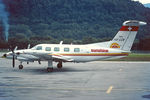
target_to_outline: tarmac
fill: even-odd
[[[20,62],[16,61],[16,67],[12,69],[12,61],[10,60],[0,58],[0,100],[149,100],[150,98],[150,62],[124,62],[100,61],[85,63],[63,63],[63,69],[57,69],[56,66],[57,63],[54,63],[54,72],[47,72],[46,70],[47,62],[42,62],[41,66],[36,62],[28,64],[23,63],[25,69],[19,70],[18,67],[19,63]]]

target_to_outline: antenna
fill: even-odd
[[[63,41],[60,41],[60,45],[64,44],[63,43]]]

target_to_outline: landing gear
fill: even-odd
[[[38,63],[41,64],[41,61],[39,59]]]
[[[60,62],[57,64],[57,68],[61,69],[62,67],[62,62]]]
[[[23,69],[23,65],[19,65],[19,67],[18,65],[19,69]]]
[[[49,60],[48,63],[47,72],[53,72],[53,64],[52,60]]]
[[[48,67],[47,70],[47,72],[53,72],[53,68]]]
[[[21,61],[19,67],[18,65],[19,69],[23,69],[23,66]]]

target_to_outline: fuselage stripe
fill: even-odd
[[[56,56],[56,55],[69,56],[128,56],[129,53],[92,53],[88,54],[84,53],[86,54],[80,53],[78,54],[54,54]],[[50,55],[54,55],[52,54],[50,54]]]

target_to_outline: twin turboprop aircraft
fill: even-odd
[[[28,48],[29,49],[16,50],[18,49],[12,50],[13,51],[7,53],[2,56],[4,58],[12,59],[13,63],[13,68],[15,65],[15,59],[20,61],[19,69],[23,69],[22,61],[23,62],[28,62],[26,63],[37,61],[38,61],[40,65],[41,60],[42,61],[48,61],[48,65],[47,70],[48,72],[52,72],[53,70],[53,61],[58,62],[57,66],[58,68],[62,68],[62,63],[65,62],[78,62],[76,63],[83,62],[88,62],[93,61],[104,60],[120,58],[127,56],[130,52],[132,46],[138,30],[139,28],[139,26],[146,25],[146,22],[139,21],[133,20],[128,20],[130,21],[125,21],[119,31],[116,35],[111,41],[105,42],[82,45],[63,44],[62,42],[59,44],[41,44],[37,45],[30,49]]]

